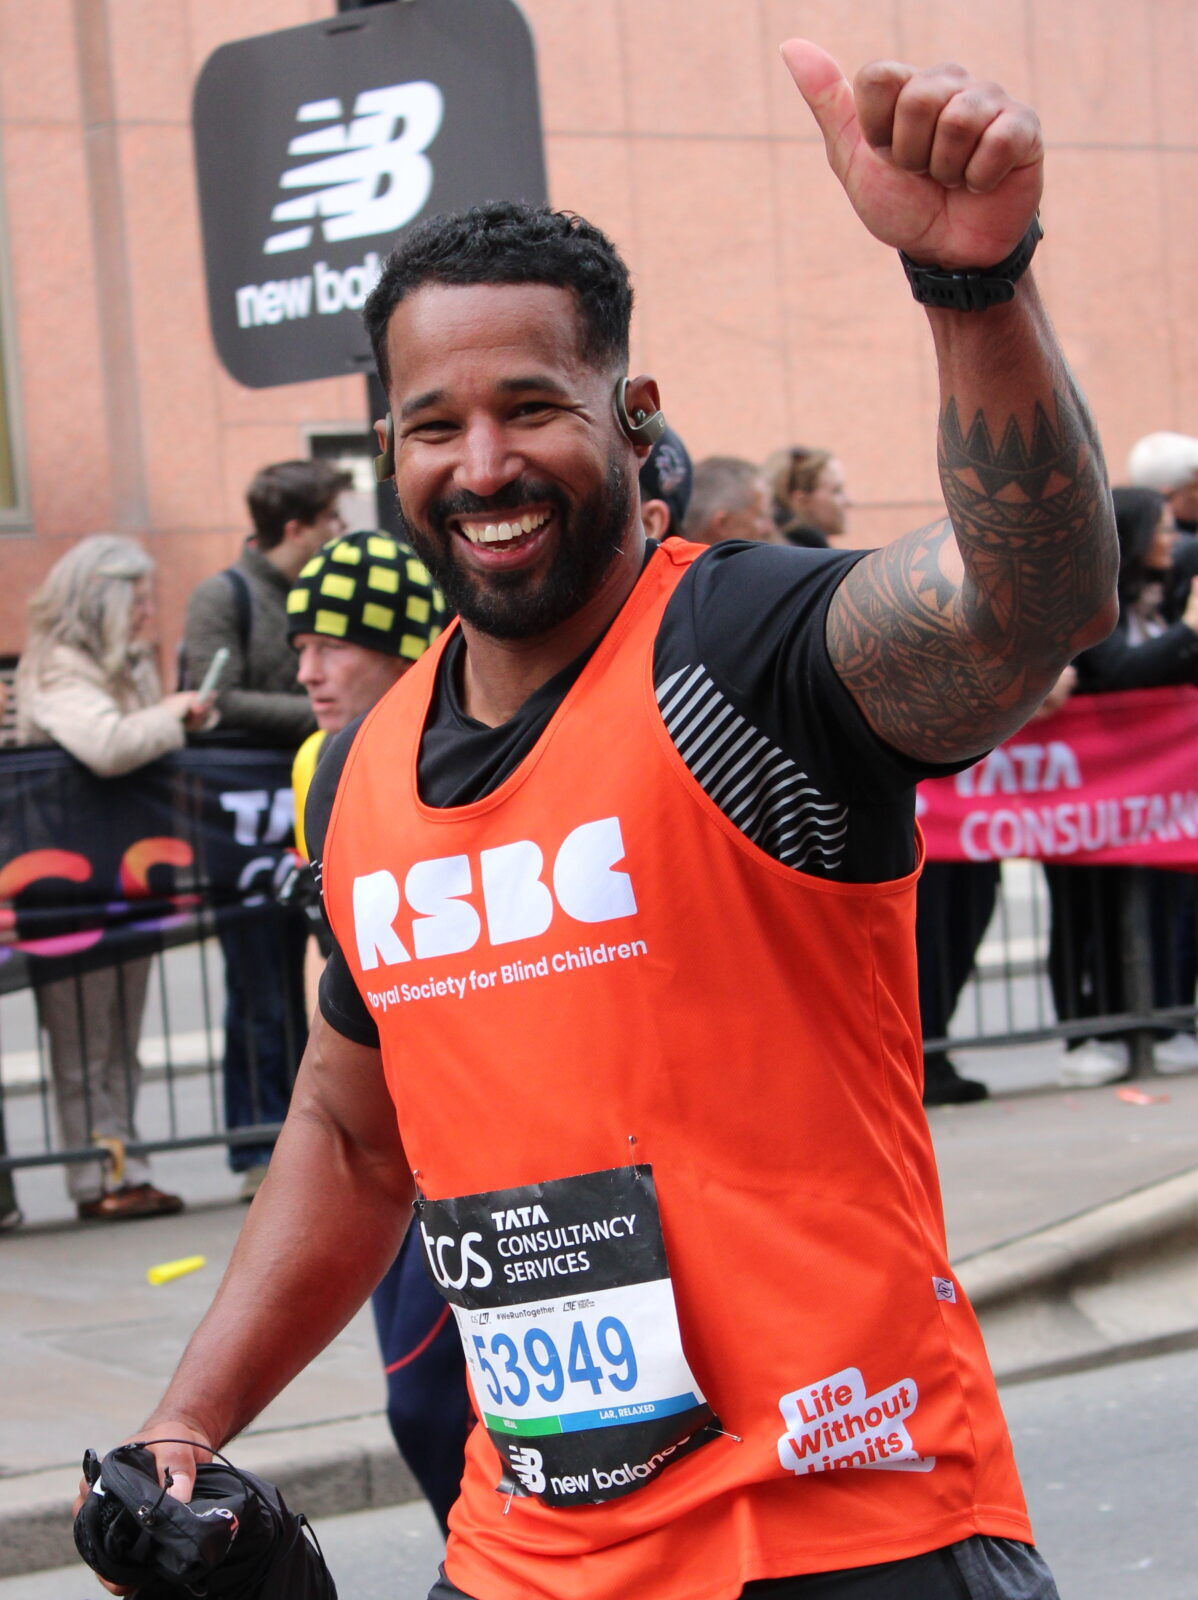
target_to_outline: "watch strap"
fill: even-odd
[[[1013,300],[1016,284],[1029,265],[1043,233],[1038,214],[1033,219],[1019,244],[1002,260],[988,267],[971,269],[952,269],[916,263],[902,250],[899,254],[915,300],[923,305],[962,311],[982,311]]]

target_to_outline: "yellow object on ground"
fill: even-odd
[[[202,1255],[194,1255],[150,1267],[146,1272],[147,1281],[152,1285],[161,1285],[206,1266],[206,1257]]]

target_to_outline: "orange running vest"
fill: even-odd
[[[384,1070],[420,1192],[439,1200],[642,1163],[652,1167],[685,1355],[726,1436],[703,1445],[621,1500],[566,1510],[498,1493],[499,1456],[482,1428],[473,1430],[445,1563],[450,1580],[479,1600],[611,1600],[640,1592],[661,1600],[726,1600],[750,1580],[894,1561],[979,1533],[1032,1540],[1013,1457],[978,1326],[949,1265],[931,1141],[923,1109],[913,930],[915,875],[881,885],[826,882],[781,865],[749,842],[706,797],[678,755],[657,712],[652,677],[653,642],[666,605],[700,547],[666,541],[528,757],[493,794],[464,808],[431,809],[417,795],[417,757],[444,638],[383,698],[354,742],[333,808],[323,864],[330,922],[380,1031]]]

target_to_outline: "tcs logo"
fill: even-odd
[[[358,958],[363,971],[420,959],[466,952],[479,942],[485,921],[489,943],[500,945],[538,937],[548,929],[558,908],[581,923],[598,923],[636,914],[637,904],[629,874],[614,870],[625,854],[619,818],[614,816],[582,824],[564,837],[549,871],[541,848],[530,839],[480,851],[476,864],[466,854],[416,862],[406,874],[402,895],[395,875],[385,869],[354,878],[352,904]],[[396,920],[404,904],[411,914],[409,943],[397,931]],[[469,898],[478,888],[482,910]]]
[[[451,1235],[432,1236],[422,1220],[420,1229],[430,1272],[441,1289],[484,1288],[492,1282],[493,1274],[490,1264],[473,1246],[482,1242],[482,1234],[475,1231],[466,1232],[461,1239],[459,1260],[453,1260],[457,1242]]]

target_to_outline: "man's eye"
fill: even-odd
[[[410,424],[404,431],[404,437],[437,435],[451,431],[454,426],[452,422],[444,418],[428,418]]]
[[[533,415],[547,413],[557,409],[550,402],[543,400],[525,401],[515,409],[515,416]]]

